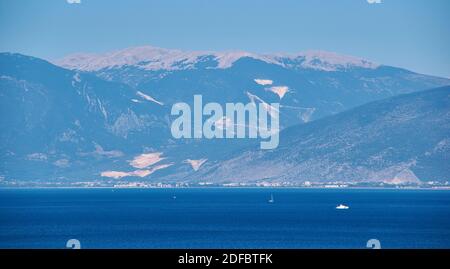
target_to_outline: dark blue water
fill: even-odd
[[[382,248],[450,248],[450,191],[413,190],[277,189],[239,189],[212,188],[204,189],[0,189],[0,248],[64,248],[68,239],[75,238],[81,242],[82,248],[365,248],[368,240],[374,238],[380,240]],[[336,205],[344,203],[351,207],[347,210],[335,210]],[[267,202],[272,193],[275,200],[272,204]]]

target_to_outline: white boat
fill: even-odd
[[[270,203],[274,203],[274,199],[272,194],[271,193],[271,198],[267,201]]]
[[[349,209],[349,206],[342,204],[340,204],[335,208],[341,210],[345,209]]]

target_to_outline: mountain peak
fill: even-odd
[[[355,67],[365,68],[372,69],[376,68],[380,65],[362,58],[346,55],[338,54],[333,52],[318,50],[310,50],[308,51],[302,52],[295,54],[278,54],[273,57],[279,61],[283,61],[284,59],[288,59],[299,65],[303,68],[310,69],[314,69],[326,71],[335,71],[348,68]],[[292,62],[290,65],[288,62],[287,67],[292,67]]]
[[[341,55],[332,52],[320,51],[308,51],[295,54],[280,53],[274,54],[259,54],[243,51],[222,51],[218,52],[210,51],[186,51],[175,49],[169,49],[150,46],[142,46],[138,47],[133,47],[106,53],[95,54],[89,53],[80,53],[69,55],[61,59],[55,61],[54,63],[65,68],[87,71],[96,71],[107,68],[127,66],[127,65],[136,66],[146,70],[173,70],[192,69],[202,58],[209,57],[217,62],[217,68],[228,68],[232,66],[234,62],[242,58],[247,57],[263,61],[267,63],[280,65],[286,68],[295,69],[312,69],[326,71],[335,71],[353,67],[368,68],[372,69],[378,67],[378,65],[367,60],[351,56]]]

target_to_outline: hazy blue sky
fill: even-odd
[[[450,0],[382,0],[382,4],[370,4],[365,0],[312,0],[306,1],[220,0],[163,0],[159,1],[139,0],[81,0],[81,4],[70,4],[65,0],[0,0],[0,51],[12,51],[49,59],[53,59],[75,52],[103,52],[132,46],[145,45],[192,50],[246,50],[256,52],[296,52],[311,49],[326,50],[363,57],[380,63],[403,67],[419,72],[450,77]]]

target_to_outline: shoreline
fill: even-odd
[[[127,189],[134,189],[132,190],[141,189],[143,190],[148,189],[171,189],[169,190],[178,189],[242,189],[299,189],[330,190],[401,190],[426,190],[430,191],[437,190],[441,190],[450,191],[450,187],[435,187],[431,188],[409,187],[348,187],[338,187],[334,188],[326,187],[292,187],[272,186],[268,187],[260,186],[241,186],[237,187],[217,186],[207,186],[209,187],[201,186],[179,187],[109,187],[105,186],[99,187],[77,187],[69,186],[59,187],[55,186],[47,187],[41,186],[39,187],[0,187],[0,190],[5,190],[34,189],[87,189],[109,189],[114,190],[118,189],[122,190]]]

